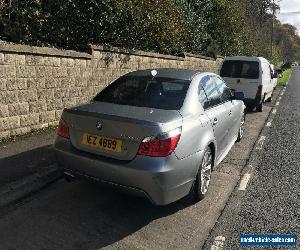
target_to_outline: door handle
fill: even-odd
[[[213,126],[216,126],[218,123],[218,119],[216,118],[214,118],[213,122]]]

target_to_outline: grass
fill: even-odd
[[[278,79],[278,85],[283,85],[283,86],[287,84],[288,81],[290,76],[291,76],[292,72],[292,69],[288,69],[286,70],[282,73],[282,77]]]

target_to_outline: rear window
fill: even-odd
[[[118,79],[98,94],[94,99],[95,101],[125,105],[170,110],[177,110],[181,108],[183,104],[190,82],[184,80],[168,78],[162,78],[154,77],[156,78],[137,76],[125,76]]]
[[[259,77],[259,62],[248,61],[244,61],[228,60],[229,61],[224,61],[220,74],[223,77],[237,78],[254,79],[258,79]]]

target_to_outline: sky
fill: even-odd
[[[280,11],[280,15],[279,13],[277,17],[283,23],[288,23],[293,25],[297,27],[298,28],[298,32],[300,35],[300,0],[281,0],[280,3],[281,10]]]

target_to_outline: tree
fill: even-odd
[[[292,61],[299,60],[300,58],[300,39],[297,33],[297,29],[293,26],[289,24],[281,24],[278,20],[275,25],[274,34],[274,44],[279,47],[282,53],[282,61],[287,62],[287,61],[291,62]]]
[[[294,26],[284,25],[277,20],[274,29],[274,43],[271,47],[272,41],[273,14],[280,7],[271,0],[21,0],[12,0],[12,4],[8,5],[9,0],[0,0],[0,39],[12,42],[43,46],[52,46],[69,49],[81,49],[89,43],[116,46],[131,49],[136,49],[176,55],[187,52],[214,57],[219,54],[224,55],[236,55],[263,56],[276,62],[286,60],[293,60],[300,56],[300,39]],[[273,48],[273,56],[271,59],[271,48]]]
[[[217,50],[216,45],[211,37],[208,32],[208,21],[205,14],[206,13],[211,11],[211,5],[209,0],[198,1],[194,0],[175,0],[182,19],[184,29],[183,33],[184,39],[184,45],[183,47],[184,51],[199,54],[211,56],[217,56]]]

